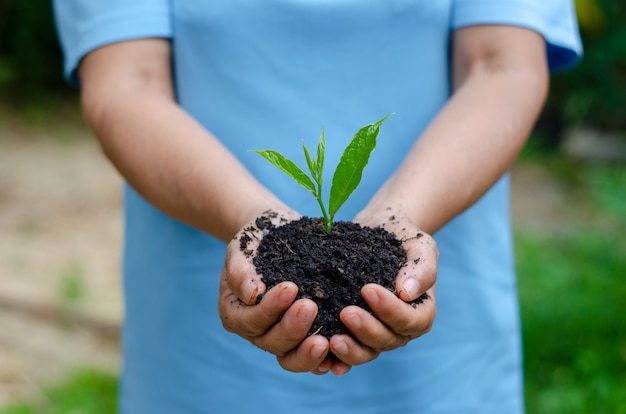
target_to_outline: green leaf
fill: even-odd
[[[379,133],[381,124],[392,114],[389,114],[377,122],[363,127],[356,133],[344,151],[333,176],[331,187],[329,203],[329,212],[331,220],[339,209],[346,201],[359,184],[361,180],[363,171],[369,160],[370,155],[376,146],[376,139]]]
[[[342,155],[333,177],[328,210],[323,202],[322,193],[322,183],[325,160],[326,140],[323,126],[317,149],[317,159],[313,158],[303,141],[302,146],[311,178],[293,162],[275,150],[251,150],[263,157],[292,178],[300,185],[311,192],[319,204],[324,220],[326,232],[330,233],[333,219],[336,213],[349,197],[361,181],[363,168],[367,165],[371,153],[374,149],[381,124],[392,114],[389,114],[377,122],[361,128],[354,136]]]
[[[317,150],[317,173],[319,180],[321,186],[321,182],[323,171],[325,160],[325,153],[326,145],[325,132],[322,126],[322,131],[319,140]]]
[[[316,196],[316,189],[314,184],[310,178],[292,161],[288,159],[279,152],[272,150],[251,150],[254,152],[262,156],[282,171],[294,179],[299,184],[306,189],[310,191]]]
[[[308,167],[312,177],[314,181],[318,182],[318,186],[319,184],[319,180],[317,175],[318,169],[318,164],[316,160],[311,157],[307,147],[306,146],[303,140],[302,144],[303,150]]]
[[[323,127],[322,132],[318,142],[317,151],[317,159],[312,158],[308,149],[304,143],[302,143],[303,149],[309,170],[311,173],[311,175],[318,185],[318,189],[321,187],[322,181],[323,172],[325,156],[325,135]]]

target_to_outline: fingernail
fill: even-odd
[[[309,324],[311,321],[312,315],[310,311],[305,308],[304,309],[300,309],[297,316],[299,322],[303,324]]]
[[[373,289],[368,287],[364,289],[362,293],[366,301],[370,306],[375,305],[378,303],[379,299],[378,293]]]
[[[360,327],[362,323],[361,319],[356,313],[352,313],[354,314],[350,314],[347,318],[347,321],[351,328],[356,329],[360,328]]]
[[[245,283],[242,287],[242,292],[244,302],[248,304],[254,303],[253,302],[257,295],[258,291],[258,287],[254,279],[250,279],[249,281]]]
[[[338,362],[333,365],[332,369],[333,373],[336,377],[340,377],[345,374],[349,371],[351,367],[341,362]]]
[[[419,282],[414,278],[408,278],[403,282],[402,287],[402,291],[409,297],[406,299],[412,299],[416,298],[419,290]]]
[[[318,358],[322,357],[326,351],[326,347],[325,347],[321,345],[316,345],[311,348],[310,353],[312,357],[317,359]],[[320,367],[319,371],[323,373],[323,371]]]
[[[287,304],[291,303],[293,299],[293,295],[292,294],[289,290],[287,286],[281,286],[280,288],[281,290],[279,294],[279,301],[283,304]]]
[[[340,340],[334,347],[336,352],[340,354],[347,354],[348,352],[348,347],[347,343],[343,340]]]

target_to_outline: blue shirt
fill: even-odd
[[[394,111],[384,126],[360,187],[343,208],[340,219],[352,219],[392,172],[450,95],[450,37],[456,28],[480,24],[507,24],[531,28],[544,36],[551,70],[560,70],[573,64],[581,53],[573,7],[569,0],[233,0],[225,1],[111,0],[107,1],[57,0],[54,7],[66,59],[65,71],[69,80],[76,83],[75,69],[80,59],[96,47],[122,40],[162,36],[172,39],[176,94],[180,105],[222,141],[256,177],[301,214],[320,216],[313,197],[248,149],[273,148],[296,160],[302,160],[300,140],[314,147],[323,124],[327,138],[327,166],[336,166],[341,151],[358,128]],[[437,291],[438,314],[432,332],[404,347],[387,353],[340,378],[283,372],[273,357],[223,329],[217,313],[218,284],[225,248],[221,242],[163,214],[127,187],[124,200],[125,224],[124,287],[126,297],[120,406],[122,414],[221,413],[263,412],[274,413],[432,413],[518,413],[523,411],[520,327],[508,203],[508,177],[504,177],[479,201],[436,234],[441,254]]]

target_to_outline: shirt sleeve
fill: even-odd
[[[490,24],[501,24],[525,27],[540,33],[546,41],[546,48],[549,67],[552,72],[562,71],[576,64],[582,56],[582,48],[573,0],[454,0],[454,4],[451,23],[453,29],[475,25]]]
[[[77,68],[80,61],[86,54],[97,48],[108,44],[126,40],[145,38],[172,38],[172,27],[169,0],[53,0],[55,20],[60,41],[64,56],[64,75],[71,84],[78,85]]]

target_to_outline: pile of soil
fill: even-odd
[[[268,290],[284,281],[293,281],[299,288],[298,298],[309,298],[318,304],[318,314],[308,334],[319,334],[329,338],[335,334],[350,333],[339,319],[339,312],[346,306],[356,305],[371,312],[360,292],[362,287],[369,283],[376,283],[395,293],[395,280],[400,269],[406,262],[407,258],[400,241],[394,235],[381,228],[364,227],[352,222],[334,222],[331,232],[326,233],[322,219],[305,217],[277,227],[273,225],[267,217],[260,217],[256,223],[257,227],[265,233],[253,261]],[[241,242],[242,251],[247,248],[246,240],[242,237]],[[422,297],[415,302],[422,302]]]

